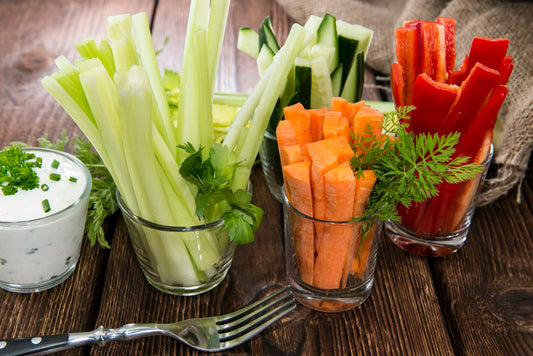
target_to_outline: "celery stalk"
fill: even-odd
[[[276,54],[273,62],[267,69],[257,86],[266,88],[260,98],[256,109],[253,114],[250,127],[246,132],[245,138],[242,144],[237,149],[238,160],[242,163],[237,167],[232,180],[232,189],[246,189],[252,167],[258,152],[265,131],[276,102],[284,90],[287,78],[296,57],[303,47],[305,42],[306,32],[304,28],[298,24],[294,24],[283,47]],[[261,81],[268,81],[262,85]]]
[[[156,58],[156,54],[152,44],[150,30],[146,13],[140,13],[132,16],[133,35],[139,52],[140,63],[147,72],[154,97],[156,102],[159,113],[158,119],[156,125],[165,139],[165,141],[170,148],[174,148],[176,144],[175,130],[173,126],[169,108],[160,73]]]
[[[102,63],[106,69],[109,75],[112,76],[115,71],[115,66],[113,57],[113,53],[110,45],[107,40],[103,40],[97,45],[95,40],[91,36],[79,41],[75,45],[78,52],[82,57],[89,58],[99,58]]]
[[[127,14],[117,15],[108,18],[108,22],[107,31],[113,53],[116,71],[127,71],[133,65],[139,64],[135,42],[131,29],[131,16]]]

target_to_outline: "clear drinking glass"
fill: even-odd
[[[471,180],[456,184],[444,183],[440,186],[439,196],[414,205],[408,209],[399,205],[399,214],[402,220],[398,222],[386,221],[385,226],[385,233],[394,244],[411,253],[428,257],[438,257],[452,254],[461,248],[466,242],[480,192],[493,156],[493,147],[491,147],[487,157],[481,164],[485,169]]]
[[[39,292],[55,287],[67,279],[75,270],[80,254],[92,181],[90,173],[84,164],[75,157],[67,153],[50,149],[29,147],[22,150],[42,158],[42,167],[49,167],[55,159],[60,165],[52,171],[62,175],[59,181],[50,181],[48,173],[40,177],[40,182],[48,188],[36,188],[30,191],[23,191],[11,196],[0,196],[0,210],[5,209],[10,200],[22,199],[22,207],[15,209],[20,218],[14,218],[9,221],[0,221],[0,288],[14,292],[26,293]],[[49,213],[42,212],[41,201],[48,199],[52,208]],[[4,212],[0,220],[6,220],[8,213]],[[23,215],[33,217],[23,219]]]
[[[275,199],[280,202],[283,203],[282,193],[283,177],[277,140],[276,136],[267,131],[266,131],[260,147],[259,154],[263,173],[270,192]]]
[[[285,264],[287,277],[292,288],[296,299],[302,304],[314,310],[325,312],[336,312],[348,310],[361,305],[370,296],[373,285],[378,252],[379,238],[381,234],[382,222],[376,219],[369,219],[358,222],[349,221],[339,222],[318,220],[304,214],[291,205],[282,189],[284,205]],[[343,249],[339,251],[316,251],[316,246],[323,248],[327,244],[321,244],[319,239],[336,238],[342,235],[354,241],[350,249]],[[319,270],[328,272],[319,274]]]
[[[226,276],[231,265],[236,245],[231,241],[223,219],[208,224],[195,226],[170,226],[153,223],[135,215],[125,204],[117,190],[117,200],[126,224],[131,242],[133,246],[141,269],[149,283],[159,290],[169,294],[185,296],[197,295],[208,291],[219,285]]]

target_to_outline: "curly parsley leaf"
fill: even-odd
[[[253,241],[255,232],[259,226],[263,215],[263,210],[251,203],[251,193],[241,189],[233,191],[229,185],[238,164],[236,154],[225,146],[215,143],[209,152],[209,157],[203,160],[201,146],[197,151],[190,143],[178,146],[190,154],[183,162],[180,168],[180,174],[188,181],[195,185],[198,189],[195,199],[197,216],[205,221],[211,221],[221,216],[223,217],[231,240],[238,244],[245,244]]]
[[[4,195],[13,195],[17,193],[19,189],[24,190],[30,190],[39,187],[39,179],[37,174],[33,169],[41,166],[42,161],[32,153],[24,152],[20,145],[11,145],[0,152],[0,184],[1,190]]]

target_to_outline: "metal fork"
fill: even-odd
[[[115,329],[109,329],[101,326],[91,332],[73,333],[29,338],[8,339],[0,340],[0,355],[24,355],[36,353],[53,352],[77,347],[89,344],[96,344],[103,346],[110,340],[128,340],[155,335],[167,335],[175,338],[195,349],[203,351],[219,351],[231,348],[243,343],[259,333],[297,307],[289,285],[268,296],[232,313],[214,317],[196,318],[168,324],[127,324]]]

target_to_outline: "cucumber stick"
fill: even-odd
[[[278,103],[281,107],[277,109],[271,118],[268,130],[273,133],[281,116],[280,111],[284,105],[300,102],[305,108],[319,108],[330,105],[332,96],[342,96],[352,103],[361,100],[364,82],[364,66],[373,35],[373,31],[363,26],[342,21],[329,14],[322,16],[310,15],[303,27],[307,31],[306,42],[295,61],[294,66],[287,81],[283,96]],[[245,27],[239,31],[239,50],[257,59],[258,71],[261,76],[271,64],[279,48],[279,44],[275,36],[270,18],[266,17],[261,24],[258,33]],[[258,54],[254,57],[256,49]]]

